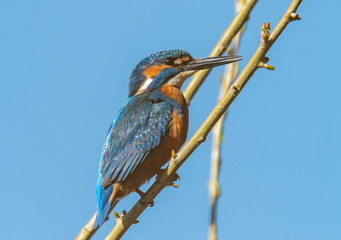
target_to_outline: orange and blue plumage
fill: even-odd
[[[132,73],[130,79],[128,100],[120,110],[110,127],[107,136],[102,152],[98,171],[96,191],[97,199],[97,213],[94,228],[100,226],[105,220],[110,211],[119,199],[134,191],[138,191],[140,186],[159,172],[162,166],[170,159],[172,150],[178,151],[184,143],[187,136],[188,124],[188,107],[185,99],[180,90],[184,79],[178,74],[184,71],[192,71],[221,65],[240,60],[240,58],[235,56],[195,59],[187,52],[182,50],[170,50],[156,53],[140,61]]]

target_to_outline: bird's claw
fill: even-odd
[[[176,173],[173,175],[173,181],[175,181],[180,180],[180,176]]]
[[[161,173],[166,169],[159,169],[157,173],[156,172],[155,181],[159,182],[160,181],[160,177]]]
[[[142,199],[145,195],[145,193],[139,189],[134,190],[136,191],[136,194],[137,192]],[[150,206],[148,207],[153,207],[154,205],[154,200],[152,200],[148,203],[146,203]]]

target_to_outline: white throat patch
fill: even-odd
[[[194,74],[195,71],[191,70],[193,71],[186,71],[182,72],[174,77],[167,81],[167,84],[174,86],[180,89],[185,80]],[[147,78],[144,82],[143,84],[134,95],[136,95],[140,94],[145,91],[152,82],[155,79],[149,78]]]
[[[154,79],[148,78],[144,81],[143,85],[138,89],[138,91],[134,94],[136,95],[141,93],[145,91],[151,83],[153,80]]]

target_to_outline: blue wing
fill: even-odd
[[[171,117],[174,107],[170,102],[166,102],[161,99],[156,98],[150,94],[142,94],[131,97],[121,109],[109,130],[103,152],[101,168],[101,174],[104,180],[102,186],[105,188],[114,183],[125,180],[143,161],[151,150],[158,146],[162,140],[167,134],[170,125]]]

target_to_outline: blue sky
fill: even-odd
[[[73,239],[96,209],[95,182],[100,152],[108,127],[127,97],[127,86],[130,73],[139,60],[156,51],[178,48],[187,50],[195,57],[206,57],[235,15],[232,1],[78,1],[34,1],[12,0],[0,2],[0,160],[0,178],[2,193],[0,200],[0,213],[1,239]],[[339,69],[340,61],[340,34],[338,30],[340,1],[304,1],[299,9],[302,20],[289,25],[269,52],[270,64],[276,67],[276,71],[258,70],[232,105],[226,122],[221,175],[222,196],[219,201],[218,232],[220,239],[311,239],[341,239],[341,177],[340,148],[341,122],[339,90],[341,86]],[[206,239],[209,219],[208,185],[211,141],[210,136],[180,169],[179,189],[167,188],[155,200],[155,205],[140,216],[140,223],[132,226],[123,239],[191,239]],[[245,66],[259,44],[261,23],[269,21],[274,28],[291,1],[260,0],[253,11],[241,44],[240,53],[244,58],[240,67]],[[215,105],[219,79],[225,68],[221,67],[214,70],[190,105],[190,137],[201,124]],[[117,206],[117,211],[129,210],[139,197],[132,193]],[[92,239],[103,239],[113,226],[115,221],[109,220]]]

